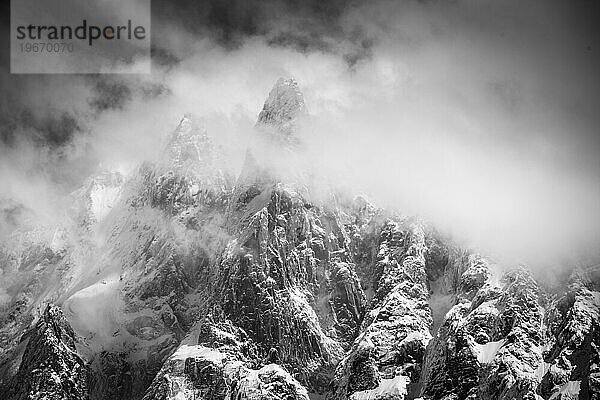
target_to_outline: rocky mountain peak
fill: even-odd
[[[15,399],[57,399],[81,400],[87,397],[87,382],[88,372],[85,363],[77,353],[75,345],[75,334],[59,307],[49,304],[37,323],[24,337],[27,341],[18,373],[14,377],[9,391],[8,398]]]
[[[148,201],[152,206],[177,213],[189,207],[194,207],[200,204],[208,205],[223,200],[222,196],[229,191],[230,177],[227,171],[227,166],[222,148],[213,142],[213,138],[208,135],[203,119],[196,120],[189,114],[185,114],[177,127],[167,141],[162,158],[155,162],[146,162],[140,168],[142,183],[141,195],[134,195],[138,200],[143,199],[141,203]]]
[[[268,128],[274,129],[285,136],[290,136],[293,132],[299,117],[307,114],[307,109],[305,104],[304,97],[296,80],[292,78],[287,79],[281,78],[276,82],[268,97],[258,118],[257,127]]]
[[[211,139],[208,135],[204,125],[193,120],[191,114],[185,114],[177,127],[169,139],[165,152],[165,157],[170,163],[176,167],[183,167],[187,165],[197,163],[206,164],[210,164],[213,156],[213,144]]]
[[[62,310],[58,307],[48,303],[37,325],[36,330],[42,332],[46,335],[52,336],[64,342],[69,348],[74,344],[74,332],[64,316]],[[47,333],[45,331],[47,330],[52,330]]]
[[[73,204],[70,210],[78,224],[85,229],[90,229],[96,224],[102,221],[108,214],[112,208],[119,200],[125,178],[123,174],[116,170],[101,166],[97,169],[96,173],[86,180],[81,188],[72,193]]]
[[[246,152],[244,164],[235,186],[233,197],[237,200],[229,204],[230,211],[246,204],[259,194],[271,189],[279,182],[285,182],[292,186],[301,186],[297,184],[301,179],[295,169],[299,163],[298,157],[301,152],[301,144],[296,134],[296,129],[299,121],[308,114],[303,95],[296,80],[292,78],[287,79],[279,78],[270,92],[258,117],[256,127],[258,134],[256,142],[250,144]]]

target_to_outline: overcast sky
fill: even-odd
[[[8,70],[8,12],[2,12],[4,37],[0,81],[0,197],[24,206],[49,219],[66,194],[73,190],[99,165],[133,165],[152,155],[185,112],[204,118],[210,134],[230,149],[231,163],[236,164],[268,92],[279,76],[296,77],[303,89],[313,122],[300,133],[308,144],[307,155],[330,180],[368,194],[377,203],[406,214],[420,214],[467,243],[496,254],[541,265],[563,262],[564,256],[599,243],[600,232],[600,59],[599,12],[593,1],[283,1],[200,1],[171,2],[152,1],[153,75],[9,75]]]

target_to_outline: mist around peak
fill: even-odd
[[[306,164],[318,181],[368,195],[375,203],[406,215],[419,214],[465,243],[515,262],[523,261],[538,268],[573,265],[587,253],[593,259],[600,240],[600,194],[597,135],[599,99],[597,37],[591,21],[595,11],[579,3],[568,10],[559,2],[522,6],[512,2],[476,6],[462,2],[445,4],[381,2],[339,2],[325,9],[314,3],[297,8],[262,2],[241,30],[233,22],[250,10],[236,2],[223,19],[219,6],[210,1],[194,14],[204,25],[185,17],[187,4],[182,4],[181,12],[165,11],[153,26],[156,31],[155,72],[149,76],[71,77],[18,76],[1,75],[7,97],[2,101],[3,130],[0,148],[0,197],[4,200],[1,235],[5,236],[28,221],[52,224],[64,218],[69,194],[79,189],[100,163],[129,174],[142,162],[160,157],[168,137],[186,112],[203,118],[208,137],[223,149],[223,159],[234,176],[242,169],[247,147],[256,146],[255,156],[267,158],[275,165]],[[294,120],[294,137],[305,146],[301,156],[292,157],[256,143],[257,118],[263,130],[273,133],[273,123],[290,133],[289,121]],[[302,21],[309,21],[320,36],[307,36]],[[310,118],[291,118],[309,112]]]

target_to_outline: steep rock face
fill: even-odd
[[[91,348],[92,368],[98,373],[92,391],[94,398],[137,398],[143,393],[168,356],[191,327],[195,319],[205,314],[208,308],[222,301],[219,283],[224,278],[220,266],[222,252],[239,232],[231,228],[239,214],[247,216],[248,212],[244,207],[231,212],[231,199],[240,193],[249,200],[248,190],[231,194],[232,184],[219,151],[205,131],[186,116],[170,138],[162,158],[157,162],[144,164],[134,178],[127,182],[123,191],[120,213],[115,213],[107,220],[113,225],[108,241],[111,256],[98,267],[100,275],[112,277],[104,280],[116,290],[118,313],[110,331],[106,329],[107,343],[100,347]],[[313,311],[304,301],[292,312],[288,306],[289,297],[282,296],[278,309],[301,321],[299,326],[311,326],[310,331],[316,330],[321,342],[323,336]],[[270,125],[274,130],[281,126],[293,127],[294,108],[297,104],[286,100],[286,89],[272,95],[274,103],[287,105],[287,113],[274,113],[261,126]],[[271,185],[275,182],[261,169],[255,173],[250,171],[251,179],[258,178]],[[307,318],[295,316],[295,311],[306,312],[312,322],[307,325]],[[105,308],[101,313],[113,321],[112,312]],[[260,346],[264,353],[270,351],[269,341]],[[235,317],[253,318],[252,314],[236,313]],[[247,324],[240,323],[241,328],[247,328]],[[286,329],[296,328],[294,324]],[[303,298],[298,294],[294,299]]]
[[[597,293],[598,277],[593,271],[575,271],[565,292],[556,295],[541,288],[524,268],[507,270],[499,280],[494,277],[489,261],[477,255],[464,253],[455,255],[444,277],[446,290],[451,291],[456,305],[448,312],[442,325],[428,348],[422,375],[422,394],[425,399],[452,399],[456,398],[481,399],[585,399],[597,397],[598,367],[598,297]]]
[[[257,127],[276,137],[280,137],[297,142],[297,138],[294,138],[295,128],[300,118],[307,114],[307,109],[304,100],[304,96],[300,90],[297,82],[292,78],[288,79],[280,78],[270,92],[262,110],[258,117]]]
[[[198,126],[189,116],[185,116],[169,139],[162,157],[158,162],[144,164],[139,172],[143,179],[139,190],[141,195],[138,201],[163,210],[173,215],[181,214],[198,207],[203,209],[217,206],[222,204],[230,190],[232,182],[228,174],[220,149],[214,145],[203,126]]]
[[[251,349],[246,335],[241,329],[235,327],[230,323],[213,323],[210,317],[193,328],[174,354],[169,357],[156,377],[144,396],[144,400],[162,400],[180,398],[189,398],[224,399],[228,390],[228,383],[225,368],[226,364],[246,360],[246,356]]]
[[[550,397],[559,398],[600,399],[600,299],[599,270],[597,266],[586,270],[577,270],[572,274],[566,293],[559,296],[551,303],[545,321],[547,328],[547,335],[549,339],[544,352],[543,375],[539,388],[539,392],[545,399]],[[578,396],[573,395],[578,390]]]
[[[463,317],[470,312],[470,301],[478,290],[483,287],[490,275],[486,261],[480,257],[475,255],[460,254],[447,266],[448,274],[443,277],[446,290],[450,292],[458,299],[463,299],[464,303],[454,306],[446,315],[443,323],[427,352],[422,378],[423,394],[432,398],[466,398],[477,383],[478,364],[475,352],[470,345],[470,331],[464,326]]]
[[[475,334],[475,338],[479,340],[476,347],[478,359],[483,366],[479,389],[479,396],[491,398],[495,396],[500,399],[521,399],[535,398],[538,379],[538,368],[542,361],[539,350],[543,344],[541,331],[543,312],[540,302],[540,291],[538,285],[525,270],[518,269],[507,273],[502,278],[502,293],[494,307],[499,310],[499,317],[495,319],[491,330],[480,333],[471,329]],[[489,349],[496,341],[504,341],[491,362],[486,363]],[[477,298],[473,301],[488,301],[495,296],[484,295],[482,299]],[[487,333],[490,341],[485,337]]]
[[[403,399],[411,389],[409,385],[418,383],[424,352],[431,335],[429,330],[433,322],[428,302],[429,295],[425,265],[425,237],[422,227],[417,223],[402,224],[389,219],[382,228],[379,237],[379,249],[373,271],[375,283],[373,297],[369,305],[370,310],[364,318],[359,335],[345,359],[338,365],[333,383],[335,392],[334,398],[342,399],[349,398],[386,398]]]
[[[75,334],[59,308],[55,306],[48,305],[41,317],[34,327],[23,339],[27,341],[21,360],[20,367],[10,386],[7,399],[22,400],[52,399],[57,400],[79,400],[88,399],[88,370],[83,360],[77,353],[75,345]]]
[[[239,355],[236,359],[249,365],[253,372],[239,382],[270,376],[288,376],[293,380],[297,379],[313,392],[325,393],[332,377],[334,368],[342,354],[356,336],[364,311],[365,298],[347,245],[349,241],[341,221],[343,213],[333,205],[317,203],[309,199],[304,188],[295,184],[286,184],[281,181],[284,177],[276,173],[249,152],[244,166],[227,207],[226,224],[229,237],[216,270],[217,280],[209,298],[214,306],[218,305],[225,318],[246,333],[254,345],[255,355],[244,361]],[[289,152],[286,143],[295,142],[293,128],[297,117],[304,113],[304,103],[293,81],[280,81],[273,90],[257,123],[260,128],[276,135],[270,143],[276,151]],[[197,378],[196,386],[202,386],[212,378]]]
[[[109,169],[100,168],[95,175],[86,180],[83,186],[72,194],[73,204],[70,210],[75,214],[74,220],[78,222],[79,227],[85,230],[91,230],[107,216],[118,201],[121,195],[124,181],[124,177],[120,172]]]
[[[135,205],[140,205],[139,202],[172,215],[177,221],[194,230],[210,227],[207,219],[216,219],[222,215],[232,189],[233,183],[223,156],[221,148],[215,145],[203,126],[199,126],[186,115],[181,121],[168,143],[163,156],[159,161],[153,164],[146,163],[141,169],[142,183],[137,192],[140,198],[132,197],[131,202]]]
[[[348,242],[336,206],[311,200],[302,184],[282,182],[285,177],[272,170],[249,152],[228,208],[228,232],[232,237],[227,245],[221,262],[218,285],[223,289],[222,298],[224,314],[235,324],[244,329],[257,344],[258,351],[264,356],[269,354],[313,392],[324,393],[343,350],[354,339],[362,317],[365,299],[347,246]],[[286,154],[290,151],[286,144],[298,142],[293,129],[299,117],[305,113],[304,102],[295,82],[280,80],[272,91],[259,117],[258,126],[274,135],[269,143],[274,150]]]
[[[93,383],[92,397],[103,399],[140,398],[164,362],[195,322],[210,281],[209,267],[215,263],[222,246],[221,232],[226,201],[231,183],[219,152],[203,128],[196,126],[189,117],[184,117],[168,142],[162,158],[155,163],[145,163],[125,185],[122,202],[109,221],[111,228],[106,246],[109,256],[99,262],[98,274],[105,277],[94,291],[103,293],[108,305],[97,311],[107,320],[102,346],[97,346],[98,340],[93,338],[98,329],[80,323],[79,328],[89,330],[91,366],[97,375]],[[75,294],[65,301],[79,310],[91,307]]]
[[[214,322],[210,316],[194,329],[178,349],[165,363],[144,397],[144,400],[160,400],[201,398],[209,400],[240,399],[272,400],[284,398],[291,400],[308,400],[307,391],[290,374],[276,364],[268,364],[258,369],[253,369],[246,366],[257,355],[255,346],[242,329],[234,327],[229,321]]]
[[[63,241],[65,230],[61,227],[52,228],[46,226],[26,231],[21,231],[13,233],[10,244],[2,248],[3,257],[0,264],[2,303],[0,310],[0,386],[16,373],[19,365],[14,360],[21,345],[18,340],[30,327],[32,322],[42,314],[45,304],[56,300],[59,292],[63,290],[64,285],[68,280],[68,272],[73,259]]]
[[[476,255],[461,255],[455,261],[454,272],[463,271],[458,281],[451,279],[449,283],[455,292],[456,304],[448,313],[427,353],[422,382],[422,392],[425,398],[462,398],[535,399],[542,361],[541,352],[544,342],[542,331],[543,310],[540,288],[525,269],[516,269],[507,271],[498,282],[494,279],[488,261]]]

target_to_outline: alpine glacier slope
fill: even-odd
[[[272,90],[256,123],[256,136],[237,179],[205,128],[186,115],[168,140],[160,159],[146,161],[130,174],[101,169],[73,194],[73,207],[63,226],[33,226],[15,231],[0,249],[0,274],[4,283],[0,311],[0,392],[8,399],[133,399],[156,400],[227,399],[442,399],[600,399],[600,265],[574,268],[566,281],[552,285],[538,279],[523,266],[497,266],[492,260],[454,243],[420,218],[400,216],[375,206],[363,196],[351,196],[333,187],[326,196],[314,191],[315,171],[297,170],[303,149],[298,127],[309,114],[299,87],[294,79],[280,79]]]

